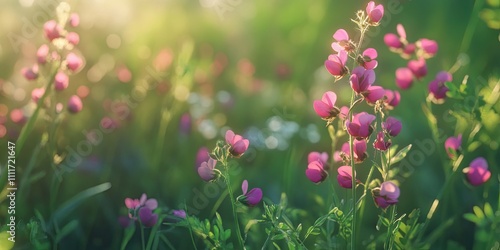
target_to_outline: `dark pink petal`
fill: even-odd
[[[69,78],[66,74],[62,72],[58,72],[55,77],[54,80],[54,87],[57,91],[61,91],[67,88],[69,84]]]
[[[377,138],[375,140],[373,144],[374,148],[381,151],[385,151],[390,148],[391,142],[387,141],[386,143],[384,134],[382,131],[377,134]]]
[[[125,200],[125,204],[128,209],[135,209],[138,204],[139,204],[138,200],[134,200],[130,198],[126,198]]]
[[[392,33],[389,33],[384,36],[384,42],[388,47],[396,49],[402,48],[403,45],[399,39],[400,38],[396,35]]]
[[[316,99],[313,103],[313,107],[318,116],[322,117],[323,118],[329,118],[331,109],[327,104],[321,101],[317,100]]]
[[[402,39],[406,40],[406,33],[404,28],[402,24],[397,24],[397,32]]]
[[[387,133],[392,136],[397,136],[400,132],[402,128],[402,126],[401,122],[397,119],[393,117],[388,117],[385,122],[382,123],[382,127],[386,132]]]
[[[213,180],[215,177],[215,172],[202,163],[202,164],[197,170],[199,175],[203,180],[208,182],[209,181]],[[204,163],[206,163],[205,161]]]
[[[348,166],[341,166],[340,168],[339,166],[338,172],[337,179],[340,186],[344,188],[348,188],[348,189],[352,188],[352,167]]]
[[[72,71],[76,71],[80,68],[83,63],[82,59],[74,53],[71,52],[67,55],[66,59],[67,67]]]
[[[247,194],[247,201],[248,205],[252,207],[258,204],[261,200],[263,196],[262,190],[259,188],[252,188]]]
[[[246,180],[244,180],[242,184],[242,191],[243,195],[247,195],[246,194],[248,190],[248,181]]]
[[[334,33],[333,37],[335,40],[340,42],[341,41],[347,41],[349,40],[349,36],[347,32],[343,29],[339,29]]]
[[[411,71],[416,78],[419,79],[427,75],[427,66],[425,60],[422,58],[417,59],[419,60],[410,60],[407,65],[407,66]]]
[[[325,180],[327,176],[327,172],[324,170],[323,165],[320,161],[316,160],[318,161],[314,161],[308,164],[308,167],[306,171],[306,175],[308,179],[315,183],[319,183]]]
[[[249,145],[249,140],[245,139],[237,141],[234,145],[233,145],[231,149],[231,153],[236,156],[242,155],[248,149]]]
[[[479,186],[483,184],[487,181],[488,181],[491,176],[491,172],[485,168],[479,167],[470,167],[469,169],[468,167],[468,172],[466,173],[467,179],[470,184],[474,186]]]
[[[424,52],[430,56],[432,56],[436,54],[438,50],[438,45],[436,41],[424,38],[419,40],[420,47],[424,50]]]
[[[226,130],[225,139],[227,144],[232,145],[233,143],[233,139],[235,135],[235,134],[232,130],[228,130],[227,132]]]
[[[451,74],[446,71],[441,71],[437,73],[435,79],[436,80],[440,82],[451,82],[452,80],[453,79]]]
[[[152,210],[156,209],[158,207],[158,203],[156,199],[149,199],[145,202],[144,206]]]
[[[383,182],[380,187],[380,196],[384,196],[391,200],[397,200],[400,194],[400,190],[398,186],[394,183],[390,181],[385,181],[387,182]]]
[[[68,101],[68,110],[72,113],[76,113],[80,112],[83,108],[83,104],[81,100],[78,96],[74,95],[70,97]]]
[[[48,39],[49,41],[53,41],[52,40],[60,37],[62,32],[62,28],[57,23],[55,20],[50,20],[46,22],[43,27],[45,35]]]
[[[354,140],[353,145],[353,152],[357,162],[362,162],[366,158],[366,154],[367,146],[366,140],[362,139],[364,140]]]
[[[142,207],[139,211],[139,218],[142,224],[146,227],[151,227],[155,225],[157,223],[158,219],[158,215],[153,213],[150,209],[146,207]]]
[[[445,147],[445,149],[449,157],[452,158],[453,156],[453,152],[451,151],[458,151],[461,145],[462,136],[460,135],[456,137],[451,137],[447,138],[444,145]]]
[[[396,107],[399,104],[400,100],[400,93],[397,91],[390,90],[386,89],[385,92],[385,96],[386,98],[385,103],[392,108]]]
[[[201,163],[209,160],[210,158],[208,149],[205,147],[203,147],[199,149],[196,155],[196,166],[194,167],[198,168],[201,164]]]
[[[368,94],[364,96],[368,103],[374,103],[384,97],[385,91],[382,87],[378,86],[369,86],[367,90]]]
[[[486,160],[483,157],[479,157],[475,159],[470,163],[470,167],[473,168],[477,168],[488,169],[488,164]]]
[[[357,93],[358,93],[362,92],[360,86],[359,82],[358,75],[354,74],[352,74],[350,78],[350,84],[352,89]]]
[[[74,32],[69,32],[66,36],[66,38],[70,44],[72,44],[76,46],[76,44],[77,46],[80,40],[80,38],[78,34]]]
[[[407,68],[398,68],[396,71],[396,84],[399,88],[403,89],[407,89],[412,86],[413,80],[413,75],[411,70]]]

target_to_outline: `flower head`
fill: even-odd
[[[57,91],[61,91],[67,88],[69,84],[69,80],[68,76],[64,73],[63,72],[59,72],[55,75],[54,82],[54,86],[56,90]]]
[[[398,203],[398,199],[400,194],[400,190],[398,186],[394,183],[391,181],[384,181],[379,188],[376,188],[372,190],[372,194],[374,199],[375,204],[379,207],[383,209],[385,209],[389,206]]]
[[[325,62],[324,64],[329,73],[334,76],[338,79],[342,78],[348,71],[347,67],[345,66],[347,61],[348,56],[346,51],[342,50],[336,54],[331,54]]]
[[[68,101],[68,110],[72,113],[76,113],[80,112],[83,108],[83,104],[81,100],[78,96],[74,95],[70,97]]]
[[[462,139],[462,135],[460,134],[456,137],[451,137],[447,138],[444,145],[445,147],[445,149],[449,157],[453,159],[456,155],[456,153],[459,149],[461,147]]]
[[[70,26],[75,27],[77,27],[78,26],[80,22],[80,18],[78,14],[76,13],[72,13],[70,16],[68,21],[69,21]]]
[[[350,79],[350,84],[352,88],[356,93],[360,94],[368,89],[375,81],[376,76],[373,70],[366,70],[365,68],[361,67],[356,67],[353,71],[351,76]]]
[[[407,89],[410,88],[413,82],[413,75],[412,71],[408,68],[402,67],[403,68],[398,68],[395,73],[396,77],[396,84],[399,88],[403,89]]]
[[[153,212],[150,208],[146,207],[143,207],[139,209],[139,218],[141,223],[146,227],[151,227],[155,225],[157,223],[158,219],[158,214],[153,213]]]
[[[196,161],[195,165],[196,169],[204,162],[207,162],[210,158],[209,153],[210,153],[208,149],[205,147],[201,147],[197,152],[196,157]]]
[[[352,121],[346,120],[346,126],[349,134],[352,136],[356,137],[358,140],[363,139],[369,137],[373,130],[371,123],[377,118],[373,115],[369,114],[365,112],[360,112],[362,113],[355,114]]]
[[[393,137],[398,135],[400,132],[402,128],[402,126],[401,122],[397,119],[393,117],[388,117],[385,122],[382,123],[382,127],[384,131],[388,134]]]
[[[40,98],[44,95],[45,91],[45,89],[43,88],[36,88],[32,90],[32,99],[36,104]]]
[[[71,44],[76,46],[76,44],[77,46],[80,40],[80,38],[78,34],[74,32],[69,32],[66,36],[67,41]]]
[[[381,151],[386,151],[390,146],[392,144],[390,139],[386,141],[384,132],[380,131],[382,132],[377,133],[377,137],[374,142],[373,145],[374,148]]]
[[[67,55],[66,59],[67,67],[72,71],[76,71],[80,68],[83,63],[82,59],[74,53],[71,52]]]
[[[199,175],[203,180],[208,182],[214,180],[218,177],[215,171],[214,170],[216,166],[217,162],[217,161],[211,158],[208,159],[210,160],[201,163],[197,170]]]
[[[315,183],[320,183],[325,180],[328,175],[329,174],[325,171],[324,166],[321,160],[315,160],[310,162],[309,162],[308,166],[305,173],[306,173],[306,177],[311,181]]]
[[[263,194],[261,189],[259,188],[254,188],[247,192],[248,190],[248,181],[244,180],[242,184],[242,190],[243,194],[238,197],[237,196],[237,200],[247,206],[252,207],[256,205],[262,200]]]
[[[373,48],[369,48],[365,50],[364,50],[361,57],[360,64],[366,69],[373,69],[377,67],[378,63],[376,59],[378,55],[376,50]]]
[[[370,86],[366,91],[362,93],[362,94],[367,102],[367,103],[372,104],[376,103],[376,102],[384,97],[385,91],[382,87],[378,86]]]
[[[374,1],[370,1],[367,6],[366,8],[366,12],[368,16],[371,23],[374,24],[378,24],[378,23],[382,18],[384,14],[384,8],[382,4],[377,5],[376,6]]]
[[[429,93],[429,97],[434,103],[439,104],[443,103],[446,97],[446,93],[447,93],[449,89],[448,88],[445,84],[447,82],[451,82],[452,80],[452,75],[449,73],[445,71],[440,71],[436,76],[434,80],[429,83],[428,89]]]
[[[235,157],[239,157],[243,154],[245,153],[249,146],[249,141],[248,139],[244,139],[242,136],[235,134],[232,130],[228,130],[225,135],[225,139],[228,145],[229,143],[230,147],[229,152]]]
[[[49,48],[47,44],[42,44],[37,51],[37,60],[39,64],[45,64],[47,61],[47,57],[49,53]]]
[[[407,66],[416,78],[419,79],[427,75],[427,66],[425,61],[422,57],[417,60],[410,60],[407,65]]]
[[[324,93],[322,99],[320,100],[315,100],[313,103],[313,107],[315,111],[321,118],[329,120],[335,118],[340,113],[340,109],[335,106],[335,104],[337,97],[335,93],[331,91],[329,91]]]
[[[487,181],[488,181],[491,176],[491,172],[488,169],[488,164],[486,160],[482,157],[479,157],[475,159],[470,163],[469,167],[463,169],[463,172],[466,174],[467,180],[471,185],[475,186],[479,186],[483,184]]]
[[[345,51],[348,52],[353,50],[354,46],[352,42],[350,41],[348,33],[343,29],[339,29],[334,33],[333,37],[336,41],[331,44],[332,49],[337,52]]]
[[[338,171],[337,180],[340,186],[344,188],[351,189],[352,187],[352,167],[350,166],[342,166],[338,168]],[[357,183],[359,183],[359,180],[356,180]]]
[[[395,90],[390,90],[386,89],[385,92],[385,101],[384,99],[385,104],[388,109],[392,109],[397,106],[399,105],[400,99],[401,98],[400,95],[399,91]]]
[[[424,53],[423,57],[428,58],[432,57],[437,53],[438,49],[438,45],[436,41],[424,38],[416,42],[417,45]]]
[[[313,151],[308,154],[308,163],[310,163],[317,160],[323,163],[323,164],[327,164],[329,156],[328,157],[328,153],[324,152],[320,153],[320,152]]]
[[[51,41],[57,38],[61,37],[61,32],[62,34],[63,30],[59,24],[54,20],[49,20],[43,25],[45,35],[49,41]]]

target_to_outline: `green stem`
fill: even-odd
[[[141,230],[141,235],[142,249],[144,250],[146,249],[145,246],[144,229],[144,227],[141,222],[140,226]]]
[[[476,0],[472,11],[470,19],[463,37],[462,43],[460,48],[460,52],[464,52],[468,50],[476,27],[479,20],[479,12],[484,4],[484,0]]]
[[[234,201],[235,201],[233,192],[230,180],[230,174],[228,169],[227,162],[222,162],[223,165],[225,170],[225,174],[224,178],[226,182],[227,187],[230,199],[231,206],[233,214],[235,226],[236,234],[238,239],[238,243],[239,245],[238,249],[245,249],[245,247],[242,238],[239,225],[238,218]]]
[[[391,208],[391,216],[390,221],[387,232],[387,235],[385,249],[389,249],[389,250],[393,248],[393,236],[394,236],[391,232],[393,224],[395,219],[396,211],[396,205],[393,205]]]
[[[364,210],[365,210],[365,206],[366,202],[365,203],[366,195],[368,190],[368,186],[370,181],[375,167],[372,164],[372,167],[371,167],[367,178],[364,185],[363,200],[361,201],[359,215],[360,218],[363,218]],[[357,226],[361,226],[361,220],[357,223],[360,224]]]

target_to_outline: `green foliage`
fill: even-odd
[[[197,236],[202,239],[205,244],[211,249],[233,249],[233,243],[227,241],[231,238],[231,229],[224,229],[221,216],[217,212],[215,217],[211,223],[208,219],[201,220],[194,216],[189,216],[174,225],[180,227],[185,227],[190,229]]]

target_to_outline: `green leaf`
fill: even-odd
[[[273,236],[272,236],[271,240],[275,241],[284,239],[285,237],[285,235],[283,234],[277,234]]]
[[[121,246],[120,249],[123,250],[125,249],[128,243],[133,236],[135,232],[136,226],[135,228],[135,223],[131,223],[127,228],[125,228]]]
[[[68,223],[57,233],[55,241],[56,244],[60,242],[63,238],[75,230],[78,226],[78,222],[77,220],[73,220]]]
[[[405,158],[407,154],[410,150],[412,146],[412,144],[410,144],[408,145],[402,149],[392,158],[391,159],[390,164],[391,162],[391,166],[392,165],[400,161]]]
[[[476,206],[474,206],[473,209],[474,212],[478,218],[479,219],[481,220],[485,218],[483,217],[485,217],[483,212],[480,207]]]
[[[296,229],[296,231],[299,235],[302,230],[302,225],[300,222]]]
[[[484,206],[484,213],[488,219],[493,220],[494,220],[495,216],[493,210],[491,206],[487,201]]]
[[[229,239],[231,235],[231,231],[230,229],[226,229],[224,232],[223,236],[223,240],[227,240]]]
[[[277,243],[273,242],[274,247],[279,250],[281,250],[281,249]]]
[[[219,239],[219,229],[217,225],[214,225],[213,227],[213,231],[214,237],[215,239]]]
[[[54,220],[59,221],[63,219],[72,211],[87,199],[93,196],[103,192],[111,188],[111,184],[108,182],[101,184],[87,189],[79,193],[63,204],[54,212],[53,217]]]
[[[468,213],[463,215],[464,219],[468,220],[476,224],[479,224],[481,221],[476,215],[471,213]]]

